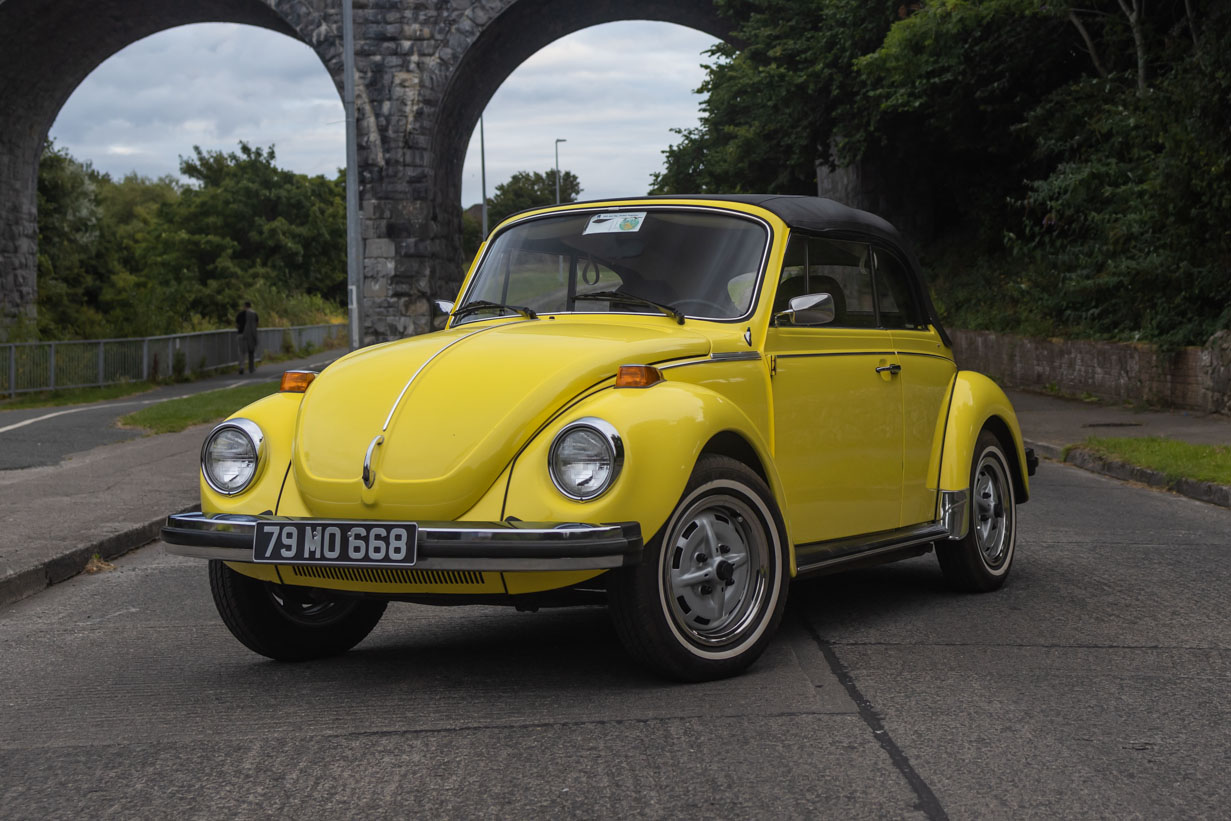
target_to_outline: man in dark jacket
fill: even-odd
[[[249,374],[254,373],[254,361],[258,338],[258,314],[252,310],[252,303],[249,301],[244,303],[244,308],[239,313],[236,320],[240,346],[240,373],[243,373],[243,360],[246,352]]]

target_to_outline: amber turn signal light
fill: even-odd
[[[304,393],[312,382],[317,377],[317,372],[302,370],[290,370],[283,373],[280,385],[280,392],[289,392]]]
[[[651,366],[641,365],[623,365],[619,367],[615,387],[620,388],[642,388],[649,387],[663,380],[663,376],[659,370]]]

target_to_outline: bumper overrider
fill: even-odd
[[[595,570],[615,568],[640,563],[643,545],[639,522],[605,524],[506,522],[417,522],[417,555],[413,567],[425,570],[524,571]],[[334,526],[339,522],[269,515],[212,514],[196,511],[169,516],[160,534],[170,553],[188,557],[252,563],[257,526],[262,523],[295,522],[311,525],[317,521]],[[348,562],[321,560],[309,564],[345,566]],[[380,526],[384,522],[370,521],[365,524]]]

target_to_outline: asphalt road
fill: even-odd
[[[266,363],[253,375],[227,374],[182,384],[165,385],[143,393],[106,402],[0,411],[0,471],[55,465],[70,455],[97,447],[143,436],[144,431],[115,427],[119,418],[154,403],[255,381],[264,381],[278,378],[284,369],[298,367],[319,369],[341,355],[334,350],[315,355],[311,362],[303,360],[281,363]]]
[[[228,634],[212,608],[203,563],[167,556],[157,544],[125,557],[112,572],[81,576],[0,612],[0,814],[6,818],[279,817],[612,817],[709,818],[788,817],[1224,817],[1231,802],[1231,545],[1231,511],[1045,463],[1035,481],[1035,498],[1020,509],[1019,553],[1010,583],[999,593],[971,597],[946,591],[932,557],[795,585],[782,633],[752,672],[730,681],[686,686],[662,683],[630,665],[600,608],[540,612],[394,605],[370,638],[345,657],[299,665],[271,663],[249,653]]]

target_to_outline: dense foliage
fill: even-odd
[[[1216,329],[1231,327],[1231,301],[1227,295],[1231,265],[1231,7],[1215,0],[1091,0],[1080,5],[1039,0],[717,0],[736,25],[736,45],[719,45],[701,91],[707,95],[702,120],[666,152],[666,168],[655,179],[656,192],[754,191],[816,193],[818,169],[857,165],[890,217],[926,209],[916,236],[945,317],[954,324],[1040,334],[1152,340],[1168,345],[1200,344]]]
[[[187,182],[171,177],[154,180],[132,174],[117,181],[50,144],[43,153],[39,178],[38,335],[47,339],[150,335],[232,325],[239,303],[250,299],[266,325],[318,322],[340,313],[346,282],[344,180],[310,177],[278,168],[274,151],[240,143],[238,152],[194,151],[193,156],[181,159],[180,170]]]
[[[509,216],[523,210],[557,203],[555,168],[542,173],[522,171],[514,173],[509,180],[496,186],[494,196],[489,199],[489,226],[493,227]],[[578,178],[573,172],[562,169],[560,173],[559,202],[575,202],[582,190]]]

